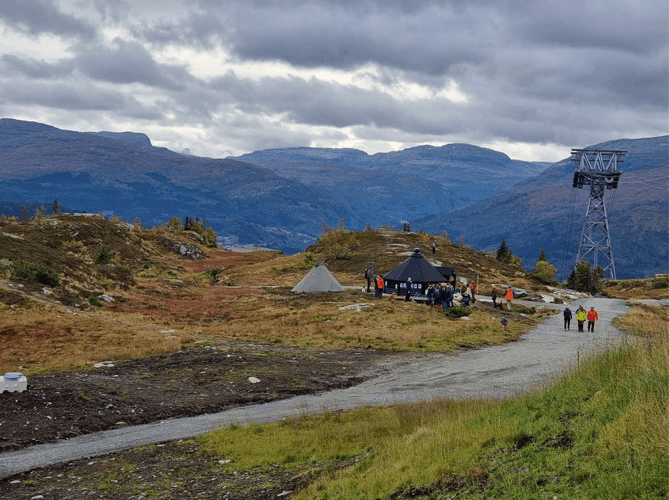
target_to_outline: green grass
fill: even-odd
[[[669,377],[666,320],[663,328],[652,331],[652,340],[633,340],[592,355],[578,370],[567,374],[543,391],[503,402],[471,401],[441,401],[359,409],[348,412],[301,418],[263,426],[237,427],[215,432],[202,438],[203,449],[231,459],[238,471],[269,464],[303,464],[340,459],[354,463],[317,479],[293,498],[345,499],[402,498],[446,499],[495,498],[531,499],[542,498],[666,498],[669,493]]]

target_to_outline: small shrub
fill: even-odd
[[[223,267],[213,267],[205,266],[205,273],[209,278],[211,284],[213,285],[215,284],[217,279],[222,273],[224,269]]]
[[[460,306],[455,306],[451,308],[445,309],[444,312],[445,316],[448,317],[457,319],[462,317],[469,316],[471,310],[467,306],[459,305]]]
[[[93,259],[96,264],[98,264],[102,265],[107,264],[111,262],[111,258],[110,253],[106,246],[104,245],[103,244],[102,248],[99,253],[96,254]]]
[[[55,270],[42,264],[24,260],[20,260],[12,263],[12,276],[17,279],[33,283],[38,282],[50,286],[55,286],[59,285],[60,281],[58,274]]]
[[[100,307],[102,306],[102,302],[101,301],[98,297],[94,296],[90,296],[88,300],[89,304],[90,304],[96,307]]]
[[[652,284],[652,288],[656,289],[661,288],[668,288],[669,286],[669,278],[665,277],[660,277],[652,279],[651,284]]]

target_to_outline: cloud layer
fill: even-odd
[[[46,122],[63,128],[146,132],[156,144],[205,156],[227,156],[269,147],[301,146],[356,147],[372,152],[429,143],[465,142],[495,147],[521,159],[558,160],[568,155],[569,148],[624,137],[640,137],[668,134],[668,3],[661,1],[628,2],[624,0],[581,2],[462,0],[413,2],[401,0],[288,0],[280,3],[267,0],[194,1],[122,0],[11,0],[0,5],[0,32],[5,42],[0,49],[0,116]]]

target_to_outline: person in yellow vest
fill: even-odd
[[[377,298],[383,298],[384,282],[384,278],[380,275],[378,275],[377,278],[376,282],[377,294]]]
[[[513,299],[513,290],[512,286],[509,286],[507,291],[505,295],[505,298],[507,306],[507,310],[511,311],[511,303]]]
[[[589,312],[588,310],[587,314],[588,326],[588,331],[590,332],[594,332],[595,321],[598,320],[598,314],[594,307],[591,307]]]
[[[581,305],[577,311],[576,316],[577,321],[578,325],[578,330],[579,332],[583,332],[583,326],[585,321],[587,317],[586,311],[584,309],[582,305]]]

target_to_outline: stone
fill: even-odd
[[[255,377],[249,377],[248,379],[250,383],[255,384],[260,382],[260,379],[259,379]]]
[[[99,298],[99,299],[107,303],[111,303],[115,302],[115,299],[109,295],[103,294],[97,297]]]
[[[353,304],[348,306],[344,306],[337,308],[341,311],[351,310],[354,311],[360,311],[363,309],[374,307],[374,303],[362,303],[358,304]]]

